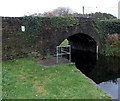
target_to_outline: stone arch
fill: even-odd
[[[80,24],[76,26],[66,27],[62,29],[57,32],[49,34],[51,35],[51,38],[49,39],[49,43],[51,43],[46,45],[47,49],[49,49],[48,53],[53,54],[55,54],[56,50],[56,46],[60,45],[63,41],[71,36],[78,34],[79,35],[83,34],[89,37],[95,41],[93,42],[97,43],[95,44],[99,46],[99,42],[98,37],[97,33],[98,34],[95,28],[94,23],[91,19],[80,19]],[[93,52],[95,52],[95,47],[94,50]]]
[[[72,47],[72,49],[78,50],[91,52],[95,53],[96,51],[97,42],[90,36],[86,34],[82,33],[76,33],[78,34],[73,34],[75,35],[70,36],[67,38],[69,42],[69,43]]]
[[[63,32],[60,32],[56,39],[58,40],[55,40],[59,43],[56,45],[58,45],[65,39],[66,39],[71,36],[77,34],[84,34],[89,36],[93,39],[94,39],[98,46],[99,46],[99,44],[98,35],[96,34],[98,34],[96,30],[92,20],[90,19],[80,19],[80,22],[81,24],[77,26],[73,26],[67,29],[67,32],[61,31]]]
[[[58,42],[57,40],[57,45],[60,45],[66,38],[69,42],[69,43],[72,47],[72,49],[80,50],[85,51],[95,52],[94,53],[96,52],[96,48],[97,44],[96,40],[92,37],[86,34],[82,33],[75,33],[77,34],[69,35],[66,37],[62,37]]]

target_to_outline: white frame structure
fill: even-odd
[[[58,46],[56,47],[57,59],[57,64],[59,61],[59,57],[63,57],[61,56],[64,55],[68,54],[69,56],[69,62],[71,62],[71,45],[65,45],[63,46]],[[64,48],[68,48],[68,51],[64,50]]]

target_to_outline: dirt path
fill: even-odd
[[[58,64],[57,62],[57,58],[56,57],[52,57],[54,58],[40,60],[37,60],[37,63],[45,66],[50,66],[57,65],[70,63],[67,59],[63,58],[59,58]]]

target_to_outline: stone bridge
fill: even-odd
[[[78,18],[80,23],[81,24],[74,26],[65,28],[67,29],[67,31],[60,29],[60,30],[56,32],[48,29],[43,30],[43,33],[38,43],[39,46],[39,42],[40,42],[44,43],[42,45],[44,48],[46,53],[55,54],[56,48],[56,46],[60,45],[65,39],[68,39],[70,45],[72,45],[72,49],[82,50],[85,51],[96,52],[96,48],[97,44],[99,47],[99,42],[97,33],[95,28],[94,23],[91,19],[85,18]],[[3,22],[2,26],[3,30],[3,45],[5,46],[9,44],[11,42],[12,44],[12,41],[7,41],[10,40],[10,35],[12,35],[12,33],[21,32],[21,28],[22,24],[20,18],[7,17],[5,18],[6,17],[2,18],[2,22]],[[22,47],[23,48],[21,44],[21,46],[17,45],[13,48],[17,47],[20,49],[15,50],[17,53],[17,50],[24,50],[20,48]],[[4,55],[5,48],[3,46],[3,51]],[[19,40],[19,37],[16,38]],[[29,51],[29,53],[31,49],[32,50],[31,48]],[[25,49],[27,47],[26,45]],[[12,45],[11,46],[12,48]]]
[[[69,42],[69,43],[72,47],[72,49],[80,50],[85,51],[96,52],[96,46],[97,46],[101,45],[99,44],[98,35],[95,28],[94,23],[91,19],[85,18],[79,18],[80,24],[76,26],[70,27],[67,28],[67,32],[63,30],[62,30],[56,34],[57,33],[54,33],[48,34],[52,37],[49,37],[49,39],[47,37],[43,39],[45,39],[45,40],[42,41],[46,42],[46,40],[47,38],[48,40],[49,41],[49,45],[47,46],[50,46],[46,49],[50,49],[50,52],[55,53],[55,50],[56,46],[60,45],[66,38]]]

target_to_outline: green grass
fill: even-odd
[[[77,70],[74,64],[70,64],[54,66],[46,67],[40,65],[34,62],[34,59],[25,58],[23,59],[14,60],[4,61],[3,64],[3,99],[109,99],[110,97],[106,95],[103,91],[98,88],[94,86],[95,84],[89,80]]]
[[[68,45],[68,40],[66,39],[59,45],[61,46]]]

